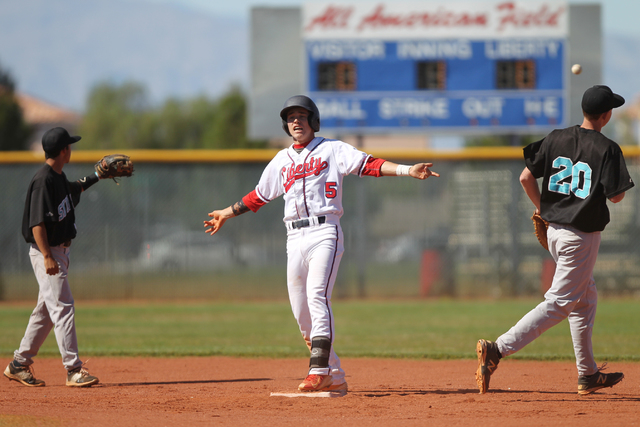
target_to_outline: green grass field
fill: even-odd
[[[147,303],[119,302],[92,303],[80,301],[76,303],[76,323],[81,354],[85,359],[90,356],[203,356],[214,355],[260,357],[306,357],[309,353],[301,338],[287,301],[230,303],[214,302]],[[336,325],[335,347],[340,357],[396,357],[441,359],[456,358],[475,358],[475,344],[478,338],[494,339],[507,330],[527,312],[539,303],[540,299],[486,301],[437,299],[433,300],[373,300],[362,301],[340,300],[333,303]],[[637,301],[603,299],[599,303],[593,339],[597,361],[640,361],[640,312]],[[565,319],[512,358],[547,360],[573,360],[573,353],[568,323]],[[19,344],[33,306],[26,304],[0,304],[0,355],[10,358]],[[40,352],[40,356],[59,357],[53,330]]]

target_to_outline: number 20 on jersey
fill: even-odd
[[[589,165],[583,162],[578,162],[574,164],[571,159],[564,157],[557,157],[553,162],[552,166],[561,170],[551,176],[549,182],[549,191],[568,195],[572,193],[577,197],[584,199],[589,196],[591,188],[591,182],[592,170]]]

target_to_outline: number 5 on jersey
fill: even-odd
[[[325,194],[327,198],[331,199],[336,197],[337,195],[337,183],[335,182],[326,182],[325,185]]]

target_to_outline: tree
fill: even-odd
[[[0,67],[0,150],[22,150],[27,149],[26,145],[29,137],[32,131],[30,126],[24,120],[22,110],[15,97],[15,84],[13,79],[9,73]]]
[[[246,100],[239,87],[235,86],[226,94],[222,97],[218,103],[215,116],[203,139],[203,148],[254,148],[258,146],[262,147],[266,146],[264,142],[252,142],[248,140],[246,133]]]
[[[211,100],[203,96],[188,100],[170,98],[158,107],[153,107],[148,103],[145,88],[138,83],[128,82],[119,86],[104,82],[92,90],[88,98],[87,112],[79,131],[88,142],[82,145],[86,148],[148,148],[171,149],[187,148],[191,149],[210,148],[261,148],[267,145],[265,141],[250,142],[246,136],[246,103],[245,96],[238,87],[234,87],[218,101]]]
[[[628,108],[622,111],[622,114],[616,115],[611,121],[612,123],[602,131],[605,135],[609,132],[613,133],[612,138],[621,145],[638,145],[638,137],[637,133],[638,119],[633,116],[633,108]]]
[[[167,100],[157,114],[158,118],[157,123],[158,131],[161,137],[157,144],[163,148],[182,148],[195,149],[203,147],[203,136],[214,121],[216,107],[215,103],[204,97],[199,97],[192,100],[182,101],[174,99]]]
[[[83,148],[92,149],[140,148],[148,148],[152,145],[153,135],[153,126],[149,122],[154,119],[148,115],[149,106],[146,91],[142,85],[132,82],[126,82],[119,86],[108,83],[100,83],[92,89],[88,97],[87,110],[78,132],[83,136]]]

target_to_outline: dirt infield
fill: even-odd
[[[64,387],[64,371],[58,358],[39,358],[35,365],[37,377],[48,382],[45,388],[30,388],[4,378],[0,378],[0,425],[77,426],[169,426],[244,425],[287,426],[324,425],[357,426],[361,425],[508,426],[543,425],[616,426],[640,425],[640,363],[611,363],[611,371],[623,371],[626,377],[621,384],[588,396],[578,397],[575,365],[569,362],[526,362],[504,359],[492,379],[490,393],[479,396],[474,379],[476,361],[426,361],[387,359],[343,359],[350,390],[346,396],[337,398],[271,397],[272,392],[294,392],[306,369],[307,359],[263,359],[213,357],[209,358],[92,358],[87,367],[102,381],[98,385],[84,389]]]

